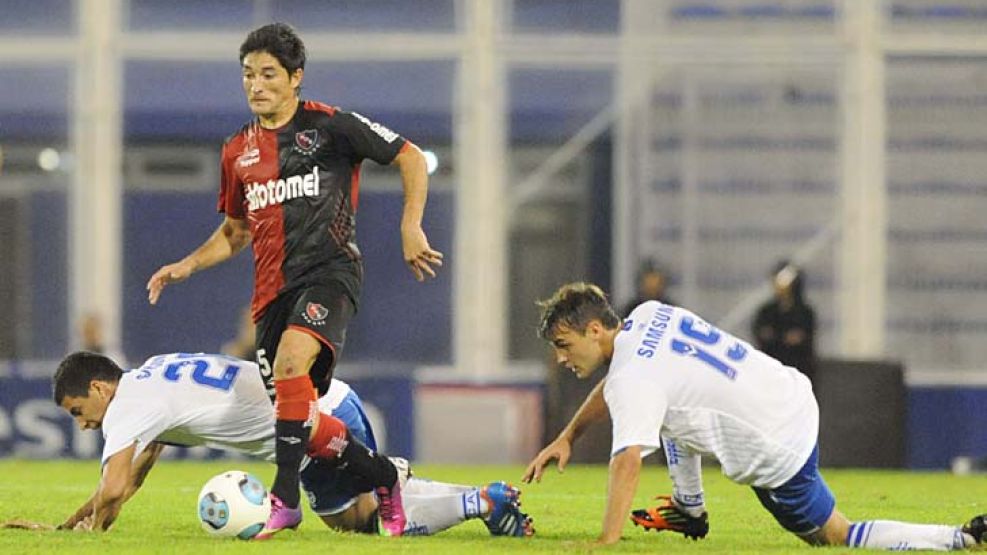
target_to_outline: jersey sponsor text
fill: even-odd
[[[674,309],[667,305],[661,305],[655,312],[652,317],[647,330],[642,337],[640,345],[636,352],[637,355],[646,358],[652,358],[660,342],[666,331]]]
[[[391,143],[399,137],[398,133],[392,131],[388,128],[378,123],[372,121],[360,114],[355,112],[351,112],[353,116],[365,124],[375,133],[385,140],[387,143]]]
[[[245,196],[248,202],[248,211],[254,211],[300,197],[318,197],[320,190],[319,167],[315,165],[310,173],[303,176],[299,175],[290,176],[286,179],[269,180],[265,183],[254,182],[245,186]]]

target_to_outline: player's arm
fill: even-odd
[[[95,493],[73,514],[61,524],[57,526],[57,529],[62,530],[71,530],[75,528],[77,524],[92,516],[93,512],[93,507],[99,490],[97,489]]]
[[[638,485],[642,463],[641,446],[631,446],[624,449],[611,458],[609,466],[608,489],[607,503],[603,521],[603,530],[596,543],[605,544],[616,543],[620,538]]]
[[[153,442],[133,461],[130,480],[125,493],[125,497],[124,501],[128,501],[139,489],[143,484],[148,474],[166,446],[158,442]]]
[[[529,484],[533,480],[540,482],[544,468],[551,460],[557,459],[559,472],[563,471],[571,455],[572,444],[580,437],[591,423],[606,419],[609,414],[603,392],[605,381],[604,377],[591,392],[567,425],[555,440],[543,449],[529,465],[521,480]]]
[[[96,493],[93,508],[92,518],[89,529],[97,531],[105,531],[112,525],[119,513],[125,501],[134,466],[134,452],[137,444],[131,444],[130,446],[114,454],[105,462],[100,483]]]
[[[146,287],[148,291],[148,300],[152,305],[156,303],[162,291],[166,285],[183,281],[196,272],[211,267],[228,259],[242,251],[251,241],[249,226],[245,219],[234,218],[227,215],[224,220],[212,235],[199,247],[180,261],[161,267],[149,280]]]
[[[133,462],[130,479],[125,492],[123,502],[129,500],[138,490],[142,485],[147,475],[160,455],[165,446],[156,442],[149,445]],[[94,507],[102,487],[102,480],[100,485],[94,493],[80,508],[56,528],[64,530],[72,530],[81,522],[86,521],[88,525],[93,521]]]
[[[561,433],[559,437],[567,438],[570,444],[580,437],[590,424],[606,419],[609,414],[604,395],[605,377],[592,390],[571,420]]]
[[[419,148],[407,141],[392,163],[399,168],[404,192],[404,201],[402,217],[400,225],[404,259],[418,281],[423,281],[427,275],[433,277],[437,276],[432,266],[438,267],[442,266],[443,253],[431,248],[422,227],[422,222],[427,198],[428,180],[425,158]]]

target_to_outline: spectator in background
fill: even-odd
[[[90,312],[83,315],[80,319],[78,328],[81,350],[87,351],[100,354],[106,354],[104,334],[103,333],[102,320],[98,314]]]
[[[752,329],[757,348],[785,364],[801,371],[814,383],[816,362],[815,351],[815,334],[816,322],[814,310],[804,299],[804,276],[803,271],[785,259],[778,263],[771,274],[774,292],[774,297],[760,307],[753,322]]]
[[[105,355],[126,364],[126,359],[120,351],[108,348],[106,342],[103,319],[98,312],[87,312],[80,317],[77,330],[78,334],[78,343],[80,350]]]
[[[664,304],[675,304],[666,295],[667,280],[665,275],[653,260],[646,260],[641,266],[638,272],[637,279],[637,290],[636,297],[628,302],[623,306],[619,315],[623,317],[629,315],[631,311],[639,305],[645,302],[653,300],[661,302]]]

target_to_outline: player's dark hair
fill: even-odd
[[[306,60],[306,50],[303,42],[296,32],[290,25],[283,23],[273,23],[258,28],[250,32],[240,47],[239,54],[239,60],[242,66],[244,58],[250,53],[260,51],[266,52],[278,60],[291,76],[297,69],[304,69]]]
[[[584,333],[588,324],[593,320],[599,320],[607,329],[614,329],[620,326],[621,321],[612,308],[604,292],[598,286],[583,282],[565,284],[549,299],[536,302],[542,311],[538,332],[538,336],[549,341],[562,327],[580,333]]]
[[[90,383],[95,380],[115,383],[119,381],[123,373],[122,369],[111,359],[101,354],[84,351],[80,351],[71,354],[64,358],[57,369],[53,378],[53,395],[55,403],[60,406],[66,396],[88,398]]]

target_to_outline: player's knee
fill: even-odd
[[[324,523],[329,527],[335,530],[362,533],[376,534],[376,519],[375,512],[377,508],[376,498],[371,494],[365,493],[357,496],[355,503],[342,512],[331,515],[325,515],[321,516]]]
[[[291,350],[279,351],[274,366],[274,375],[275,379],[288,379],[297,377],[307,375],[310,367],[314,358],[308,356],[304,353]]]
[[[358,521],[353,506],[348,509],[339,514],[321,516],[321,518],[328,527],[334,530],[344,532],[358,532],[362,531],[358,527]]]
[[[307,375],[320,350],[320,344],[314,339],[309,336],[288,329],[282,337],[274,363],[274,379],[288,379],[300,376]]]
[[[295,361],[287,360],[279,364],[276,364],[274,370],[274,378],[277,380],[290,379],[302,375],[298,365]]]

